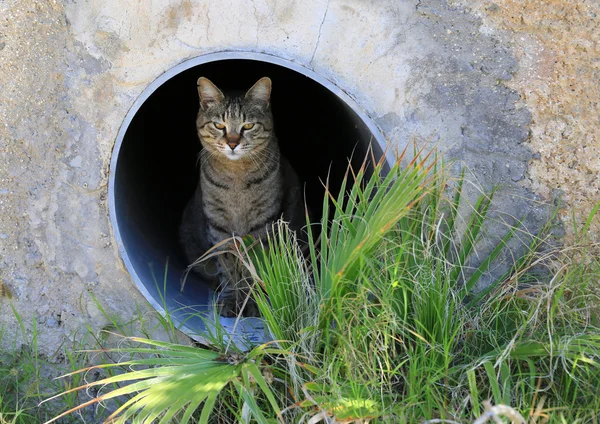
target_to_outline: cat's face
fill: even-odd
[[[198,81],[198,91],[200,99],[200,108],[196,122],[198,135],[203,146],[209,153],[222,155],[231,160],[238,160],[244,158],[249,158],[266,148],[272,134],[273,120],[269,105],[271,86],[271,80],[266,77],[261,78],[243,97],[227,97],[208,79],[201,77]]]

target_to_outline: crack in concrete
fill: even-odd
[[[325,11],[321,22],[319,28],[317,39],[309,64],[313,65],[312,64],[318,48],[320,43],[321,34],[323,25],[326,19],[328,13],[330,2],[332,0],[328,0],[327,3]]]
[[[256,32],[255,36],[256,40],[256,47],[258,47],[259,41],[259,22],[255,0],[251,0],[251,3],[253,8],[253,12],[256,23]]]
[[[175,39],[176,42],[185,47],[194,50],[196,50],[200,48],[199,46],[195,46],[188,43],[182,40],[181,39],[180,37],[176,36]]]
[[[210,28],[211,24],[210,13],[210,0],[207,0],[207,8],[206,17],[207,21],[206,28],[206,39],[208,43],[210,39]]]
[[[237,27],[238,27],[237,35],[239,40],[242,40],[243,38],[241,34],[242,29],[243,29],[242,25],[238,25]],[[223,15],[220,16],[223,17]]]
[[[385,57],[402,43],[402,42],[397,39],[399,38],[396,38],[396,39],[384,52],[379,55],[374,59],[367,64],[365,68],[361,71],[360,76],[360,78],[368,71],[373,64]]]

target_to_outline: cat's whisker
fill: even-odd
[[[257,151],[252,151],[249,155],[249,156],[258,161],[260,161],[259,165],[263,167],[267,167],[269,166],[269,162],[278,160],[279,154],[271,151],[265,151],[267,152],[262,151],[256,152]],[[264,156],[263,158],[265,152],[267,154],[266,159]]]
[[[205,160],[203,160],[203,157],[207,154],[202,152],[204,152],[204,150],[201,150],[197,155],[196,164],[196,168],[200,164],[201,167],[204,164]]]
[[[210,151],[202,150],[207,152],[203,155],[205,156],[200,166],[201,167],[203,167],[206,163],[208,161],[215,155],[216,155],[216,153],[212,151]]]
[[[247,155],[248,159],[251,161],[254,166],[258,167],[260,165],[258,161],[256,159],[252,153],[251,153]]]
[[[263,168],[266,166],[266,162],[263,159],[256,155],[255,155],[251,157],[253,161],[253,163],[255,163],[257,168]]]

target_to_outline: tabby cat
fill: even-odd
[[[304,220],[302,195],[298,178],[292,167],[280,153],[277,140],[273,130],[273,119],[270,107],[271,80],[264,76],[242,96],[227,96],[207,79],[201,76],[198,81],[200,107],[196,122],[197,132],[203,148],[200,154],[200,178],[194,195],[184,210],[180,231],[180,239],[188,261],[193,262],[211,247],[233,235],[244,236],[250,234],[256,239],[264,238],[272,223],[282,217],[295,231],[300,228]],[[221,254],[217,262],[200,264],[193,269],[218,285],[220,315],[233,316],[239,313],[249,291],[249,279],[247,273],[236,258],[230,254]],[[249,316],[257,316],[256,305],[250,300],[242,314]]]

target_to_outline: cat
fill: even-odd
[[[184,210],[179,235],[187,259],[191,264],[214,245],[234,235],[241,236],[250,235],[257,239],[264,239],[271,224],[281,218],[289,223],[291,229],[298,231],[304,223],[304,203],[298,176],[287,160],[281,155],[273,127],[273,118],[270,106],[272,83],[268,77],[261,78],[242,96],[226,95],[207,78],[201,77],[197,81],[200,106],[196,122],[197,132],[203,148],[200,153],[200,177],[195,193]],[[212,283],[218,282],[218,305],[221,316],[234,316],[241,312],[242,304],[248,296],[250,279],[239,260],[230,254],[220,254],[217,261],[201,263],[193,269]],[[256,305],[251,299],[242,313],[247,316],[258,316]]]

